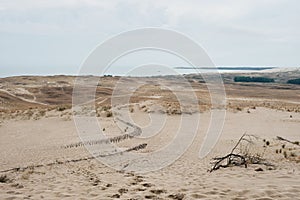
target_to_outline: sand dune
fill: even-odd
[[[300,182],[299,163],[290,161],[281,155],[274,158],[275,152],[265,157],[276,164],[276,169],[268,170],[264,167],[262,172],[255,172],[254,169],[260,166],[251,165],[247,168],[239,167],[223,169],[210,173],[206,172],[212,166],[208,163],[213,156],[222,155],[231,148],[244,131],[258,135],[271,141],[278,135],[283,135],[291,140],[299,137],[299,121],[288,120],[290,113],[258,108],[249,114],[244,111],[236,113],[227,113],[226,122],[222,136],[217,145],[206,159],[200,161],[198,154],[206,127],[201,127],[193,144],[183,156],[171,165],[159,171],[142,174],[117,171],[107,167],[97,160],[92,158],[83,146],[76,148],[61,148],[67,144],[71,144],[80,141],[76,133],[73,121],[66,121],[56,117],[41,119],[37,121],[30,120],[24,121],[5,121],[1,126],[1,171],[17,167],[21,168],[4,173],[10,181],[0,184],[2,199],[23,198],[31,198],[35,199],[44,198],[71,198],[104,199],[115,198],[128,199],[132,198],[139,199],[183,199],[210,199],[214,198],[227,199],[297,199],[300,193]],[[118,133],[118,129],[114,127],[112,118],[102,118],[102,122],[107,131]],[[150,144],[145,149],[149,151],[155,148],[156,141],[145,141]],[[209,120],[209,113],[204,113],[202,120],[203,124]],[[134,141],[127,142],[120,146],[135,145]],[[300,114],[293,113],[293,119],[300,119]],[[171,120],[175,120],[180,116],[170,116]]]
[[[105,78],[97,90],[95,111],[91,112],[88,107],[80,112],[95,117],[101,127],[93,133],[85,133],[88,139],[82,141],[77,132],[73,117],[78,111],[71,110],[70,99],[70,90],[61,90],[72,86],[74,78],[58,77],[55,82],[53,78],[40,78],[27,77],[0,80],[7,83],[1,90],[9,91],[12,95],[5,92],[1,92],[0,148],[0,199],[167,199],[300,199],[300,158],[299,137],[300,124],[299,91],[291,85],[292,89],[274,89],[275,85],[259,86],[255,84],[248,86],[229,83],[225,84],[228,94],[227,114],[221,136],[217,143],[206,158],[200,159],[198,155],[208,127],[211,115],[210,104],[204,85],[192,81],[193,87],[200,97],[199,108],[186,108],[180,110],[178,103],[170,91],[162,89],[155,85],[156,81],[147,80],[149,84],[142,87],[133,94],[128,105],[109,106],[114,83],[118,78]],[[163,169],[151,172],[141,173],[126,170],[134,163],[122,163],[123,169],[117,170],[107,166],[97,159],[102,157],[116,159],[105,154],[96,156],[91,154],[88,150],[96,152],[104,144],[111,142],[120,148],[121,152],[106,152],[121,155],[126,152],[143,155],[165,147],[175,137],[183,115],[190,119],[190,127],[194,122],[194,117],[200,113],[200,125],[190,147],[184,153],[181,157]],[[210,172],[213,158],[229,154],[238,139],[245,133],[258,136],[252,154],[258,153],[266,162],[271,163],[273,167],[249,163],[246,168],[242,166],[233,166]],[[101,129],[106,134],[107,140],[96,140]],[[294,144],[276,139],[278,135],[296,143]],[[155,121],[151,116],[165,121],[161,130],[159,121]],[[130,122],[123,113],[126,109],[134,123]],[[46,84],[53,89],[40,91],[35,88],[43,88]],[[142,80],[139,78],[128,79],[134,84]],[[24,95],[26,90],[30,91],[36,98]],[[30,101],[46,103],[49,105],[38,104]],[[185,127],[188,134],[189,123]],[[118,161],[115,167],[119,167]],[[15,89],[20,87],[24,90]]]

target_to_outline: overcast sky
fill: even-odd
[[[203,46],[216,65],[229,66],[299,66],[300,38],[300,0],[204,0],[161,0],[157,1],[151,0],[129,0],[125,1],[113,0],[0,0],[0,76],[4,76],[24,74],[76,74],[80,65],[94,47],[111,36],[127,30],[145,27],[159,27],[173,29],[189,36]]]

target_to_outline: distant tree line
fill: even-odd
[[[300,78],[296,79],[291,79],[286,82],[289,84],[299,84],[300,86]]]
[[[114,77],[112,75],[108,74],[106,75],[103,76],[105,77]]]
[[[234,81],[237,82],[264,82],[262,83],[274,82],[274,79],[265,77],[256,77],[240,76],[236,76],[235,78],[234,76]]]

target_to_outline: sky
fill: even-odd
[[[112,36],[125,31],[146,27],[154,27],[170,29],[180,32],[190,37],[203,47],[217,66],[265,66],[288,67],[299,66],[300,38],[300,0],[294,0],[204,0],[163,0],[157,1],[149,0],[24,0],[0,0],[0,76],[7,76],[27,74],[76,74],[84,60],[96,46]],[[150,54],[138,55],[117,63],[119,65],[133,65],[134,60],[142,60]],[[164,55],[151,56],[159,60],[168,57]],[[173,66],[183,64],[174,59]]]

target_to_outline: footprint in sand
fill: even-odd
[[[161,189],[152,189],[154,190],[150,190],[150,192],[155,194],[159,195],[163,193],[166,193],[168,191]]]
[[[155,186],[153,184],[149,183],[145,183],[141,185],[145,187],[150,187]]]
[[[145,197],[144,195],[145,199],[159,199],[157,196],[153,195],[145,195]]]
[[[170,198],[176,200],[180,200],[184,199],[185,195],[186,194],[179,193],[177,194],[172,194],[168,196]]]
[[[128,191],[128,189],[122,188],[117,191],[122,195],[123,193],[127,193]]]

